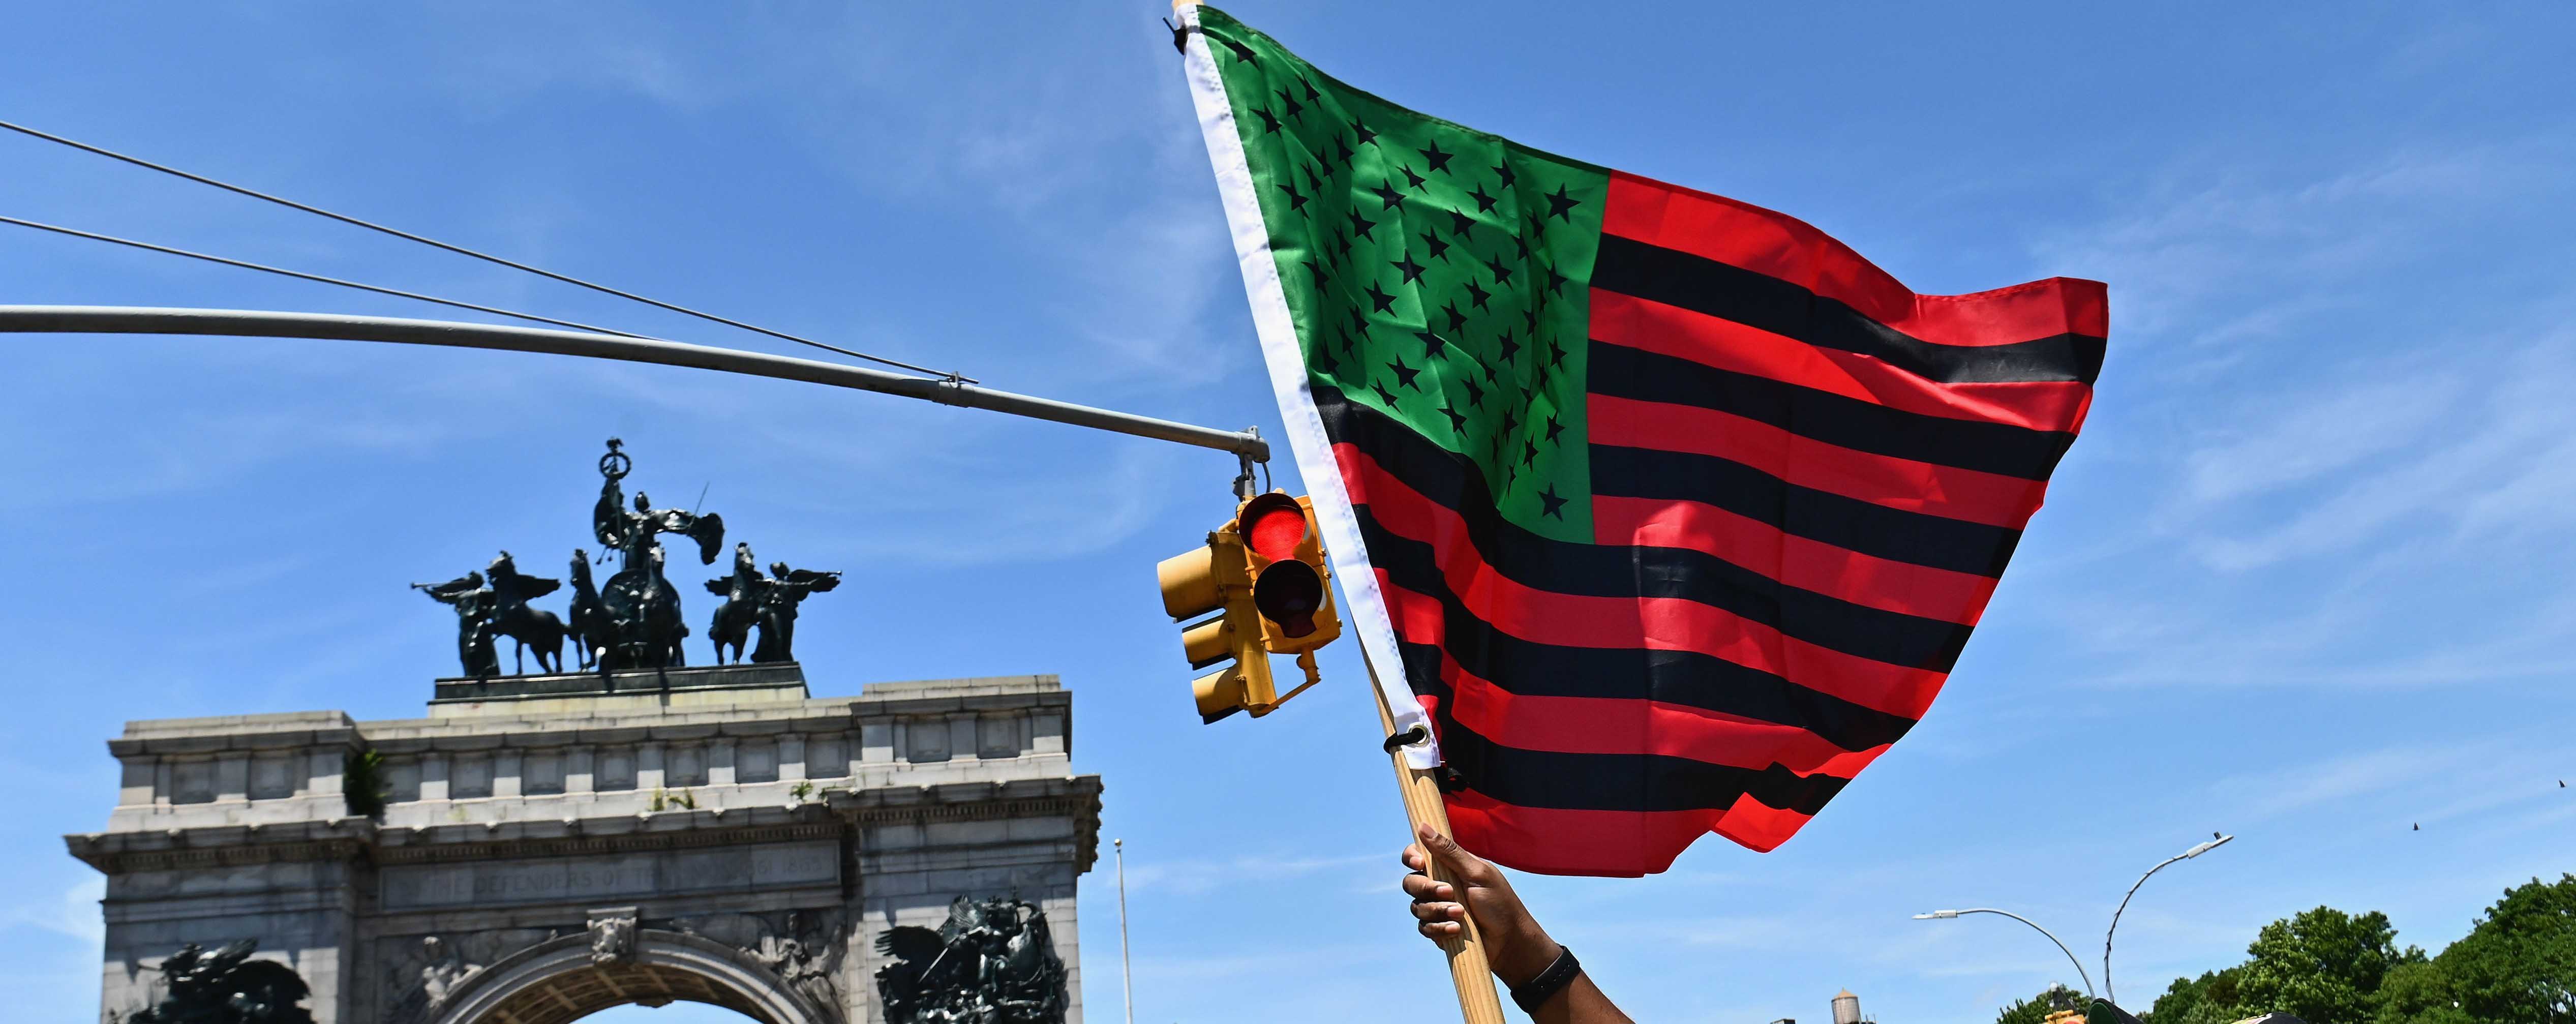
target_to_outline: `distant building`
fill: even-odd
[[[1833,1024],[1865,1024],[1865,1019],[1861,1013],[1857,996],[1845,988],[1831,1001]]]

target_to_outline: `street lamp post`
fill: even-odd
[[[1119,897],[1119,911],[1121,938],[1122,976],[1122,998],[1127,1024],[1133,1024],[1132,989],[1132,964],[1129,953],[1126,901],[1123,866],[1123,839],[1113,839]]]
[[[2115,913],[2106,932],[2103,965],[2105,974],[2104,995],[2116,1004],[2111,975],[2111,956],[2113,939],[2119,919],[2129,901],[2147,879],[2165,867],[2182,860],[2195,858],[2232,840],[2233,835],[2218,835],[2214,833],[2214,839],[2200,843],[2182,853],[2161,862],[2151,868],[2128,890]]]
[[[1954,919],[1967,914],[1994,914],[2004,916],[2023,923],[2046,937],[2066,955],[2079,974],[2079,979],[2083,981],[2089,999],[2093,994],[2093,988],[2089,978],[2081,964],[2068,947],[2051,933],[2036,923],[2011,912],[1992,908],[1969,908],[1965,909],[1939,910],[1928,913],[1912,915],[1917,920]]]

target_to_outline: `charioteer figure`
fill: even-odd
[[[653,508],[647,495],[639,491],[629,512],[619,483],[631,469],[631,457],[622,452],[622,441],[612,438],[598,466],[605,482],[594,510],[594,534],[600,543],[620,553],[621,567],[600,589],[600,602],[608,617],[612,639],[597,656],[601,670],[684,666],[681,642],[689,632],[682,619],[678,594],[662,573],[663,555],[659,534],[681,534],[698,542],[702,563],[712,564],[721,545],[724,528],[719,515]]]

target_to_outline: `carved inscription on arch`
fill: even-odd
[[[613,855],[577,860],[557,859],[390,866],[381,872],[380,904],[389,911],[527,903],[600,902],[643,895],[744,891],[790,886],[838,884],[840,877],[840,850],[831,840],[707,850],[675,850]]]

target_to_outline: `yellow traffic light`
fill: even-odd
[[[1184,624],[1183,651],[1193,669],[1227,664],[1193,681],[1194,698],[1204,721],[1211,723],[1241,710],[1260,717],[1321,679],[1311,652],[1338,638],[1341,627],[1330,596],[1328,565],[1308,500],[1276,492],[1250,498],[1238,508],[1236,518],[1209,535],[1205,546],[1160,562],[1158,576],[1167,615]],[[1297,655],[1306,681],[1284,696],[1277,693],[1267,656],[1273,653]],[[1193,623],[1187,621],[1213,612],[1213,617]]]

